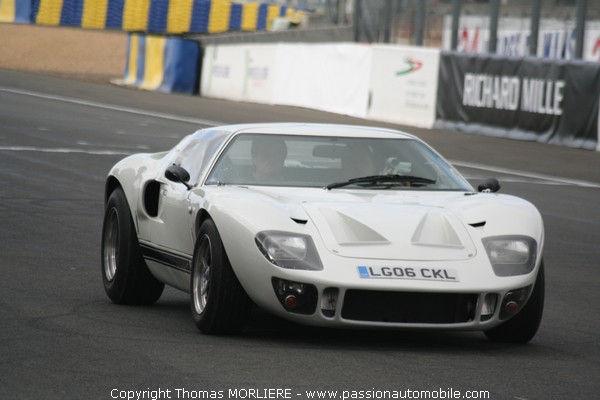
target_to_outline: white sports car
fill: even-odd
[[[449,163],[421,140],[404,132],[370,127],[291,123],[223,126],[199,130],[165,153],[132,155],[115,164],[106,180],[102,249],[102,275],[107,296],[115,303],[151,304],[158,300],[166,284],[190,293],[192,317],[200,330],[211,335],[241,331],[253,304],[297,323],[332,327],[479,330],[495,341],[527,342],[536,334],[542,315],[544,299],[544,276],[542,256],[544,233],[541,215],[531,203],[515,197],[496,193],[500,186],[494,178],[483,181],[477,192]]]

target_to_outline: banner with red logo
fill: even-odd
[[[435,121],[435,113],[440,53],[438,49],[430,49],[389,45],[373,46],[372,65],[370,79],[370,97],[368,113],[368,118],[414,126],[430,128]]]

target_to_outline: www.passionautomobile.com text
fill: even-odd
[[[194,400],[215,399],[337,399],[461,399],[490,399],[490,392],[483,390],[462,391],[451,388],[441,388],[430,390],[414,390],[410,389],[394,390],[378,390],[374,388],[366,390],[295,390],[288,388],[271,388],[267,389],[249,388],[234,388],[222,390],[191,390],[183,388],[167,389],[126,390],[114,388],[110,392],[110,399],[135,400],[161,400],[166,399],[171,400],[190,399]]]

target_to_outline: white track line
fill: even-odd
[[[210,120],[186,117],[169,114],[154,112],[127,107],[116,106],[98,102],[83,100],[60,96],[24,90],[13,89],[0,86],[0,92],[3,92],[40,98],[45,99],[58,101],[97,108],[134,114],[159,118],[163,119],[194,123],[203,125],[212,126],[222,125],[222,123]]]
[[[600,188],[600,184],[598,183],[581,180],[559,177],[510,169],[474,163],[452,160],[448,160],[455,166],[470,168],[489,171],[530,178],[537,179],[569,185],[585,187]]]
[[[47,148],[28,146],[0,146],[0,151],[28,151],[33,152],[56,153],[77,153],[99,155],[128,155],[133,154],[130,152],[119,151],[109,150],[94,150],[71,148]]]

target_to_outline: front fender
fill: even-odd
[[[125,194],[137,231],[138,229],[138,222],[136,217],[138,212],[138,208],[142,205],[142,197],[141,192],[146,182],[160,172],[158,167],[162,158],[165,153],[149,154],[142,153],[129,156],[121,160],[111,168],[107,176],[105,187],[105,205],[113,191],[119,186]]]

